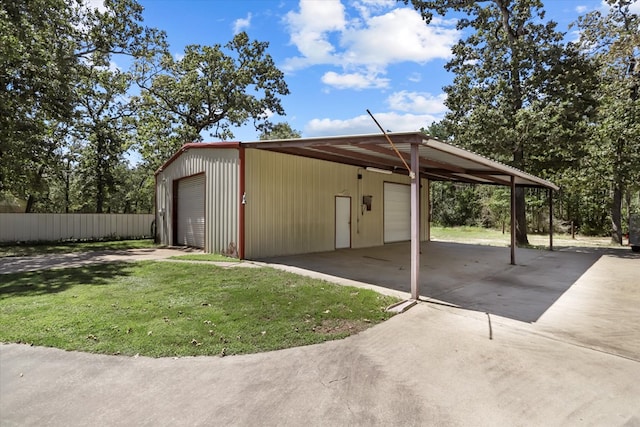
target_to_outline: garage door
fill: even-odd
[[[410,186],[391,183],[384,183],[384,242],[386,243],[410,240],[411,236],[410,219]]]
[[[205,175],[201,174],[193,177],[183,179],[178,182],[178,199],[177,220],[178,224],[177,231],[177,245],[182,245],[200,248],[204,248],[205,243],[204,239],[205,233]]]

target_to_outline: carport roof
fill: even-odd
[[[387,134],[407,164],[410,164],[410,151],[412,145],[417,145],[419,154],[420,176],[434,180],[509,186],[513,177],[517,186],[545,188],[559,190],[557,186],[551,182],[498,162],[438,140],[421,132],[397,132]],[[295,155],[362,167],[371,167],[395,173],[408,174],[403,162],[392,148],[383,134],[360,135],[274,140],[242,143],[241,146]]]

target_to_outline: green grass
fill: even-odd
[[[316,343],[346,337],[387,319],[392,315],[383,309],[398,300],[368,290],[341,286],[268,268],[224,269],[209,264],[191,264],[149,261],[136,263],[117,263],[85,266],[77,268],[0,275],[0,341],[21,343],[98,353],[131,355],[162,356],[225,355],[261,352]]]
[[[435,240],[445,240],[461,242],[481,241],[485,240],[492,243],[502,243],[507,244],[511,241],[508,229],[504,235],[500,230],[488,229],[480,227],[473,227],[469,226],[459,227],[441,227],[432,225],[430,229],[431,231],[431,237]]]
[[[510,245],[510,236],[508,228],[503,235],[501,230],[490,229],[466,226],[462,227],[449,227],[431,226],[431,236],[433,240],[448,241],[461,243],[480,244],[495,246],[506,246]],[[554,247],[603,247],[620,248],[619,245],[612,244],[610,237],[600,237],[576,235],[574,239],[570,234],[560,233],[554,233],[553,239],[554,243]],[[531,248],[538,248],[542,249],[549,246],[549,238],[548,234],[535,234],[529,233],[528,237]]]
[[[240,260],[236,258],[229,257],[219,254],[212,254],[208,253],[206,254],[191,254],[175,256],[169,257],[169,259],[181,260],[196,261],[201,261],[224,262],[239,262]]]
[[[108,250],[120,250],[146,248],[152,248],[157,247],[151,239],[142,239],[138,240],[101,241],[91,242],[66,242],[34,244],[6,245],[0,245],[0,257],[32,256],[35,255],[61,253],[71,253]]]

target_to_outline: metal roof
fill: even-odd
[[[418,145],[420,176],[434,180],[509,186],[513,176],[517,186],[545,188],[559,190],[557,186],[551,182],[498,162],[438,140],[421,132],[399,132],[387,134],[407,164],[411,164],[411,145]],[[243,147],[267,150],[362,167],[371,167],[396,173],[408,174],[406,167],[383,134],[359,135],[275,140],[241,143]]]

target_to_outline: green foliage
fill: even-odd
[[[169,54],[163,31],[142,26],[142,6],[134,0],[106,0],[103,8],[96,9],[81,0],[36,0],[0,3],[0,194],[14,206],[25,205],[25,212],[150,212],[153,206],[153,172],[185,142],[200,140],[201,132],[213,129],[213,134],[224,139],[232,137],[231,128],[252,121],[258,130],[268,132],[272,128],[267,114],[285,114],[278,96],[289,94],[284,78],[267,52],[268,43],[249,40],[245,33],[240,33],[224,46],[188,46],[182,59],[176,60]],[[142,162],[136,166],[129,165],[125,154],[136,149],[140,151]],[[130,98],[136,82],[142,86],[141,96]],[[118,64],[132,62],[131,71],[118,68]]]
[[[290,139],[301,138],[301,132],[294,129],[286,122],[281,122],[283,123],[278,123],[272,126],[271,130],[266,130],[261,133],[259,137],[260,140]]]
[[[585,166],[594,171],[604,190],[610,193],[607,198],[610,214],[610,232],[613,240],[621,245],[624,226],[622,216],[624,199],[630,200],[633,192],[638,192],[638,184],[640,173],[640,80],[640,17],[630,11],[630,0],[607,0],[609,10],[605,13],[599,10],[591,12],[579,19],[577,23],[580,30],[580,42],[583,49],[589,50],[596,64],[599,80],[596,93],[599,101],[599,106],[589,146],[589,157]]]
[[[481,203],[475,187],[471,185],[448,183],[450,182],[433,182],[431,188],[432,214],[432,220],[435,224],[443,226],[452,226],[475,225],[480,214],[481,208]]]
[[[269,130],[270,124],[266,117],[269,111],[281,115],[285,114],[278,97],[289,93],[283,74],[275,65],[271,56],[267,53],[268,43],[249,40],[247,33],[241,32],[224,46],[218,45],[209,46],[189,45],[185,48],[184,55],[179,61],[166,52],[152,61],[141,61],[137,64],[138,82],[143,89],[141,105],[152,114],[159,114],[169,119],[169,127],[165,133],[176,138],[182,143],[202,140],[201,132],[209,130],[211,135],[217,138],[228,139],[233,137],[231,127],[242,125],[251,120],[259,131]]]
[[[90,193],[101,197],[102,187],[113,186],[109,181],[114,161],[113,147],[119,145],[111,140],[122,138],[111,123],[114,101],[109,107],[92,102],[92,110],[86,104],[105,96],[122,96],[123,78],[109,69],[113,55],[140,56],[152,51],[155,45],[163,45],[163,33],[142,26],[142,7],[133,0],[106,0],[102,11],[88,7],[83,1],[36,0],[31,1],[4,2],[0,4],[0,147],[0,189],[26,202],[25,211],[50,210],[57,206],[58,188],[64,187],[65,208],[69,207],[70,183],[68,169],[75,166],[79,152],[72,152],[86,144],[95,146],[84,150],[85,158],[92,158],[95,186]],[[107,166],[104,179],[100,175],[98,162]],[[105,151],[100,150],[109,145],[113,146]],[[93,129],[88,128],[93,121]]]
[[[380,295],[370,290],[341,286],[268,268],[250,269],[242,268],[224,269],[209,265],[162,262],[142,262],[95,265],[77,268],[4,275],[0,289],[0,342],[19,342],[99,353],[148,356],[227,355],[260,352],[322,342],[351,335],[391,317],[384,309],[398,299]]]
[[[596,81],[589,61],[579,50],[563,43],[563,34],[557,31],[555,22],[545,20],[541,2],[537,0],[490,0],[476,2],[447,0],[422,1],[412,0],[412,4],[421,12],[428,23],[435,14],[455,13],[458,18],[458,29],[468,30],[468,36],[460,40],[453,48],[453,57],[445,68],[455,74],[453,84],[446,86],[448,113],[440,125],[445,127],[444,134],[452,136],[456,144],[531,173],[546,176],[572,166],[582,151],[581,143],[594,110],[594,100],[591,94]],[[525,191],[518,188],[516,195],[517,240],[520,244],[527,244]]]

